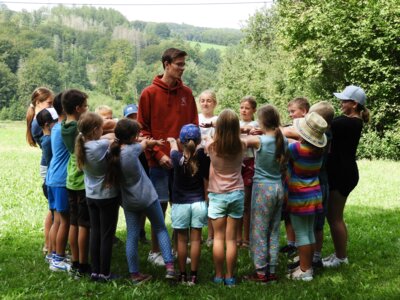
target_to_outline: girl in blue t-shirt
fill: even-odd
[[[153,229],[157,236],[160,249],[165,263],[167,279],[175,279],[174,260],[172,253],[170,241],[159,199],[157,193],[139,160],[140,154],[148,147],[152,147],[156,145],[162,145],[163,141],[144,139],[140,142],[137,141],[140,130],[140,126],[137,122],[127,118],[119,120],[114,131],[115,135],[115,139],[110,146],[110,153],[107,173],[105,180],[106,184],[119,185],[122,199],[122,206],[124,210],[127,228],[126,253],[130,275],[133,283],[139,283],[151,279],[150,275],[139,273],[138,241],[140,233],[141,214],[145,213],[151,223]]]
[[[279,113],[275,107],[271,105],[266,105],[257,110],[258,122],[261,128],[263,134],[259,136],[249,136],[245,139],[248,146],[256,149],[255,162],[255,172],[253,180],[251,203],[250,248],[255,268],[255,273],[245,277],[245,279],[258,282],[267,282],[277,280],[276,274],[276,266],[278,261],[279,239],[281,212],[284,196],[282,184],[282,174],[286,168],[287,164],[287,141],[284,137],[280,129],[280,118]]]
[[[207,206],[204,198],[204,179],[208,179],[209,167],[210,162],[208,157],[204,153],[204,148],[197,148],[201,142],[201,133],[199,127],[193,124],[188,124],[183,126],[180,132],[179,139],[182,146],[183,152],[179,152],[177,141],[171,137],[167,139],[171,146],[171,158],[174,168],[174,178],[172,192],[173,192],[171,213],[172,227],[176,230],[178,243],[177,244],[178,261],[180,272],[179,280],[190,285],[195,285],[197,282],[197,273],[201,250],[201,236],[202,228],[207,225]],[[191,271],[189,280],[187,280],[186,267],[188,236],[190,230],[190,243]]]

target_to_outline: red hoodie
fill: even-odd
[[[154,79],[152,84],[144,89],[140,97],[138,112],[138,121],[142,126],[141,134],[145,137],[150,137],[156,139],[165,139],[164,146],[155,146],[152,151],[146,151],[146,156],[150,167],[159,166],[158,162],[164,154],[170,157],[170,144],[165,140],[169,137],[178,138],[182,126],[190,123],[198,125],[198,116],[197,107],[191,89],[184,85],[179,79],[176,86],[170,87],[165,83],[161,79],[163,75],[157,75]]]

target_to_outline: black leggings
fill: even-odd
[[[90,240],[90,248],[92,272],[98,274],[109,275],[112,255],[113,239],[115,234],[118,218],[120,200],[118,196],[117,198],[103,199],[96,199],[86,198],[90,216],[91,229]]]

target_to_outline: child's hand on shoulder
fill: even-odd
[[[163,145],[165,141],[161,139],[158,140],[150,139],[145,140],[147,141],[147,147],[150,147],[151,148],[157,145],[160,146],[162,146]]]
[[[172,137],[168,137],[167,139],[167,143],[168,141],[171,145],[171,143],[176,143],[176,139]]]
[[[263,133],[264,132],[260,129],[262,128],[253,128],[249,131],[249,135],[262,135]]]

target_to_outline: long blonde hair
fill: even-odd
[[[40,103],[44,102],[48,99],[50,98],[54,99],[54,95],[53,93],[50,89],[43,87],[37,87],[33,92],[31,96],[31,101],[26,113],[26,121],[27,127],[26,134],[26,138],[29,145],[34,147],[38,146],[32,135],[31,129],[32,127],[32,123],[35,116],[35,109],[37,104]]]
[[[231,156],[235,156],[243,151],[243,144],[240,138],[240,126],[239,119],[237,115],[233,110],[229,109],[224,109],[220,114],[217,120],[216,125],[214,139],[210,146],[210,147],[218,156],[222,157]]]

